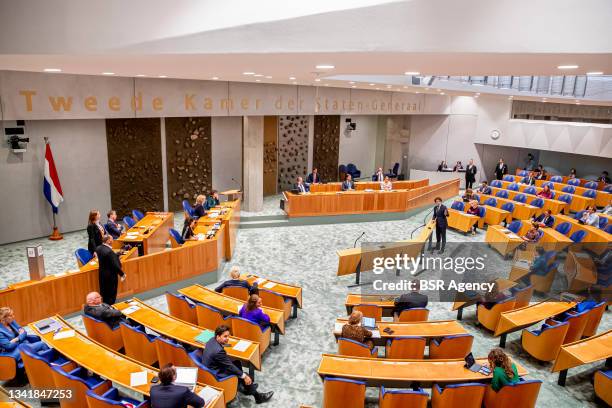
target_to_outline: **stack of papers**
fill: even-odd
[[[175,384],[184,386],[194,391],[197,379],[197,375],[198,369],[195,367],[176,367],[176,378],[174,382]]]
[[[272,282],[269,282],[265,284],[264,283],[263,288],[270,289],[276,286],[276,283]]]
[[[200,343],[205,344],[214,336],[214,332],[210,330],[207,329],[203,331],[200,334],[195,337],[195,341],[199,342]]]
[[[379,338],[381,337],[380,332],[379,330],[373,330],[371,331],[372,333],[372,338]]]
[[[201,398],[203,398],[206,404],[207,404],[218,396],[220,392],[208,386],[206,386],[202,388],[198,394]]]
[[[506,234],[509,234],[513,232],[508,229],[504,228],[503,228],[501,229],[500,230],[500,231]]]
[[[54,334],[53,339],[55,340],[59,340],[68,338],[75,337],[75,331],[73,330],[64,330]]]
[[[241,340],[231,348],[239,352],[243,352],[247,350],[249,348],[252,343],[249,341],[245,340]]]
[[[509,238],[515,239],[519,239],[521,238],[517,235],[511,232],[512,233],[507,234]]]
[[[143,371],[139,372],[135,372],[130,374],[130,385],[131,387],[135,387],[147,384],[147,371]]]
[[[344,325],[344,323],[338,322],[336,322],[334,326],[334,333],[341,333]]]
[[[122,313],[126,315],[129,315],[134,312],[141,309],[140,308],[139,306],[131,306],[122,310]]]

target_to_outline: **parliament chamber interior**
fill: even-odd
[[[286,2],[210,1],[0,1],[0,192],[0,407],[125,408],[230,408],[262,406],[306,408],[563,408],[612,406],[612,180],[612,3],[605,0],[498,0],[382,0]]]

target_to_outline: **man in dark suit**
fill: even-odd
[[[119,238],[123,231],[125,227],[116,222],[117,216],[115,210],[110,210],[107,214],[108,220],[105,226],[105,231],[115,239]]]
[[[554,224],[555,220],[550,209],[546,209],[542,214],[537,217],[534,217],[533,220],[534,223],[538,223],[541,227],[547,227],[552,228]]]
[[[244,389],[244,393],[254,397],[257,404],[263,403],[271,399],[273,395],[273,391],[262,393],[257,391],[257,386],[247,374],[242,371],[242,364],[238,361],[232,361],[227,354],[224,348],[229,342],[230,332],[229,327],[222,325],[215,329],[215,335],[206,344],[202,354],[202,364],[212,370],[216,371],[219,377],[224,377],[232,375],[236,375],[239,379],[240,384]]]
[[[309,174],[307,178],[307,182],[308,184],[312,184],[321,183],[322,182],[318,173],[318,169],[317,168],[313,168],[312,173]]]
[[[354,190],[355,188],[354,182],[352,181],[352,177],[350,174],[346,174],[345,176],[345,180],[343,182],[341,186],[341,190],[343,191],[347,191]]]
[[[114,304],[116,300],[119,276],[123,282],[125,279],[125,275],[121,268],[119,256],[113,251],[112,246],[113,238],[109,235],[104,235],[102,245],[98,246],[95,251],[97,255],[99,264],[99,281],[100,293],[104,303],[110,305]]]
[[[466,189],[470,188],[470,190],[473,186],[473,183],[476,181],[475,177],[477,173],[477,168],[474,164],[472,159],[471,158],[466,168],[465,176],[466,180]]]
[[[215,291],[221,293],[225,287],[244,287],[249,291],[249,295],[255,294],[259,294],[258,285],[255,281],[253,285],[249,285],[248,281],[240,279],[240,272],[238,266],[234,266],[230,271],[230,275],[231,279],[223,282],[221,285],[215,288]]]
[[[123,315],[120,311],[102,302],[102,296],[96,292],[91,292],[86,297],[86,304],[83,311],[85,314],[108,324],[112,328],[117,327],[122,319]]]
[[[176,370],[172,364],[166,364],[160,371],[158,376],[160,384],[150,387],[150,396],[151,408],[185,408],[188,406],[195,408],[201,408],[205,406],[206,402],[199,396],[184,386],[173,384],[176,379]]]
[[[298,176],[295,184],[294,189],[299,191],[299,193],[305,193],[309,192],[309,186],[304,183],[302,177]]]
[[[527,176],[522,179],[522,183],[524,184],[531,185],[535,185],[536,177],[535,179],[534,172],[530,172]]]
[[[508,168],[506,164],[504,162],[502,158],[500,158],[498,163],[496,166],[495,171],[495,175],[497,180],[502,180],[504,175],[508,174]]]
[[[436,245],[435,249],[442,253],[444,252],[446,241],[446,230],[448,225],[447,220],[449,213],[447,207],[442,204],[442,200],[440,197],[436,197],[434,201],[435,201],[435,206],[433,210],[433,220],[435,220],[436,226]]]
[[[488,185],[487,181],[482,181],[481,185],[480,186],[477,190],[478,193],[483,194],[490,195],[492,192],[492,190]]]
[[[413,289],[410,293],[406,293],[395,299],[394,306],[394,313],[398,315],[404,310],[408,309],[417,308],[423,308],[427,306],[428,300],[427,296],[419,293],[420,287],[420,282],[418,279],[411,282],[411,284]]]

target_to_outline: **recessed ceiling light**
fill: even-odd
[[[352,88],[356,88],[358,87],[354,85],[352,86],[350,87]]]
[[[380,88],[376,88],[376,90],[380,90]]]
[[[599,71],[595,71],[597,72],[587,72],[587,74],[585,75],[590,76],[603,75],[603,72]]]
[[[475,94],[478,96],[481,94],[478,92]]]
[[[220,78],[216,76],[215,76],[210,79],[214,80],[218,80]]]
[[[580,66],[576,65],[560,65],[556,68],[561,69],[576,69]]]
[[[243,72],[243,75],[255,75],[255,72],[245,71],[247,72]]]
[[[478,83],[473,83],[470,85],[477,86],[484,86],[484,84]]]
[[[319,82],[322,80],[319,78],[315,78],[314,80],[315,82]]]
[[[356,83],[354,81],[350,81],[349,84],[351,84],[351,85]]]
[[[321,65],[316,65],[316,69],[334,69],[335,67],[334,65],[326,64],[319,64]]]
[[[295,85],[299,84],[297,82],[293,82],[294,86]]]
[[[162,78],[167,78],[167,75],[160,75],[157,77]]]
[[[408,75],[415,76],[420,74],[419,72],[413,71],[408,71],[404,73],[404,75]]]
[[[111,75],[115,75],[115,73],[111,72],[103,72],[102,75],[109,75],[109,76]]]
[[[268,76],[270,75],[264,77],[267,79],[272,79],[272,76]]]
[[[261,82],[261,80],[260,79],[256,79],[255,82]]]
[[[403,86],[404,89],[407,89],[409,87],[407,86]]]
[[[415,94],[420,94],[420,92],[418,91],[416,91]]]
[[[577,102],[574,104],[579,105],[580,105],[580,102]]]
[[[387,88],[391,88],[392,86],[393,85],[388,85],[390,84],[386,85]]]
[[[262,77],[265,75],[261,74],[254,74],[254,77]]]
[[[429,90],[428,86],[427,88],[426,86],[425,90]]]
[[[369,86],[375,86],[375,84],[374,83],[370,83]]]
[[[62,70],[58,68],[46,68],[45,67],[44,72],[54,73],[57,72],[61,72]]]
[[[292,76],[288,78],[290,79],[288,80],[295,80],[296,78]]]
[[[445,93],[443,92],[441,92],[440,95],[445,95]]]
[[[137,74],[136,77],[144,77],[147,75],[143,74]]]
[[[478,95],[474,95],[474,98],[478,98],[480,96]]]
[[[329,86],[329,84],[324,84],[324,86]]]

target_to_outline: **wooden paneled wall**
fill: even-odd
[[[169,212],[182,209],[182,201],[186,199],[193,203],[198,194],[208,194],[212,187],[211,121],[211,117],[178,117],[165,119],[166,137],[166,147],[168,202]]]
[[[317,168],[322,179],[327,182],[338,180],[338,171],[340,132],[340,116],[336,115],[319,115],[314,117],[313,165]]]
[[[112,207],[117,211],[119,217],[130,214],[133,209],[137,209],[143,212],[163,210],[163,193],[160,118],[140,118],[138,119],[106,119],[106,127],[107,145]],[[100,208],[101,213],[105,213],[106,209]],[[94,151],[87,154],[95,154]]]

